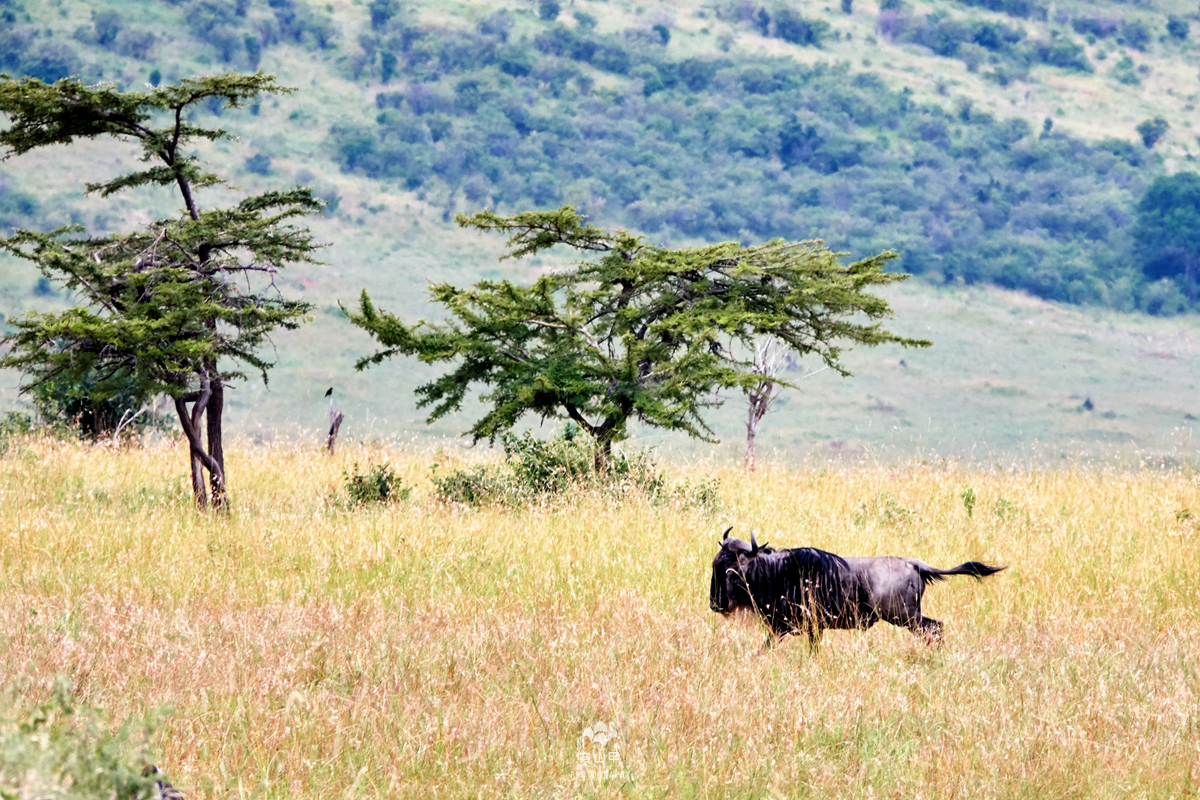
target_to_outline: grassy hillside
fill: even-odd
[[[1197,769],[1195,709],[1200,698],[1196,512],[1200,505],[1195,479],[1179,473],[1066,470],[1014,474],[930,466],[806,471],[768,470],[752,478],[719,469],[724,506],[710,512],[577,492],[568,503],[518,510],[461,510],[428,498],[427,454],[353,449],[332,460],[311,449],[237,449],[227,454],[237,485],[232,516],[206,518],[191,509],[178,448],[115,451],[60,443],[18,443],[0,458],[0,673],[33,700],[47,696],[55,674],[70,675],[83,699],[104,706],[116,720],[165,703],[173,705],[156,762],[190,798],[244,795],[268,798],[387,797],[943,797],[1182,797],[1194,793]],[[782,545],[814,544],[847,554],[906,553],[946,567],[971,557],[1010,566],[980,585],[961,577],[929,588],[923,608],[946,623],[946,645],[934,651],[892,626],[827,634],[818,656],[794,639],[761,656],[762,630],[717,619],[705,602],[716,538],[728,523]],[[351,512],[333,501],[343,468],[388,458],[417,490],[408,504]],[[576,776],[583,731],[600,720],[618,730],[618,776],[601,785]],[[978,497],[971,517],[959,497],[967,485]]]
[[[435,173],[411,189],[404,173],[376,175],[349,162],[336,131],[402,131],[442,119],[474,130],[458,110],[416,114],[411,93],[420,84],[436,99],[467,76],[410,62],[422,42],[488,37],[497,12],[507,11],[507,47],[525,42],[528,57],[575,72],[555,99],[550,81],[481,68],[539,103],[609,103],[621,123],[649,120],[653,103],[763,114],[790,96],[743,91],[753,69],[866,99],[888,112],[869,124],[831,115],[822,99],[804,122],[828,143],[835,132],[865,163],[826,174],[806,163],[784,206],[748,237],[817,234],[852,250],[890,246],[931,257],[923,281],[895,292],[897,331],[933,337],[936,347],[919,355],[880,350],[852,354],[853,380],[815,375],[766,422],[761,446],[793,456],[868,448],[943,454],[1175,453],[1190,433],[1196,366],[1196,318],[1150,319],[1137,314],[1066,308],[967,283],[989,275],[944,268],[955,252],[989,269],[1004,260],[984,247],[1015,236],[1007,254],[1050,282],[1025,288],[1100,303],[1178,308],[1179,296],[1148,293],[1128,255],[1126,224],[1140,189],[1153,175],[1185,168],[1198,147],[1191,127],[1200,63],[1193,41],[1200,30],[1187,3],[1160,2],[1153,9],[1116,3],[1056,3],[1054,17],[1016,16],[951,2],[904,6],[894,12],[857,0],[847,16],[838,4],[798,3],[788,6],[802,19],[830,25],[817,48],[781,39],[779,8],[746,4],[584,2],[564,6],[556,21],[541,20],[537,6],[517,3],[408,5],[374,27],[369,4],[265,3],[16,3],[7,0],[9,51],[26,59],[67,47],[83,74],[128,85],[200,72],[261,66],[302,91],[220,119],[241,137],[205,155],[246,191],[310,182],[333,204],[315,227],[330,245],[326,268],[287,276],[284,287],[319,307],[313,323],[277,340],[280,363],[269,391],[250,383],[237,390],[232,407],[236,428],[266,438],[321,427],[324,389],[335,384],[350,436],[449,435],[466,426],[452,420],[426,431],[410,391],[430,373],[401,361],[359,375],[349,367],[370,345],[341,319],[336,307],[367,287],[383,306],[413,318],[428,314],[423,288],[430,279],[465,283],[483,276],[525,277],[553,263],[497,264],[499,241],[460,232],[444,220],[448,211],[505,198],[467,195],[468,173],[457,188]],[[80,197],[82,184],[130,166],[133,153],[97,143],[29,155],[3,164],[4,221],[45,226],[77,221],[96,229],[127,229],[175,209],[169,196],[145,191],[104,202]],[[942,22],[999,24],[1026,32],[1020,43],[977,61],[962,41],[942,57],[928,47],[931,12]],[[534,41],[560,30],[624,49],[633,61],[625,74],[540,50]],[[690,60],[732,62],[736,86],[713,72],[711,89],[668,88],[645,95],[647,62],[657,69]],[[66,298],[39,293],[34,272],[9,260],[0,262],[0,314],[62,304]],[[1010,202],[1010,220],[990,232],[972,229],[981,203],[999,208],[1005,197],[979,201],[980,183],[999,177],[1030,196]],[[1154,35],[1138,49],[1117,43],[1123,29],[1089,43],[1074,21],[1110,18],[1143,23]],[[1037,45],[1055,35],[1083,47],[1092,72],[1040,62]],[[746,156],[734,159],[733,172],[703,178],[735,182],[728,196],[750,204],[763,189]],[[603,200],[610,189],[583,198],[560,186],[549,201],[581,201],[603,222],[639,222]],[[651,236],[675,242],[740,235],[741,231],[660,223]],[[948,145],[924,138],[916,116],[894,130],[885,124],[902,99],[919,119],[944,124]],[[1029,133],[1008,149],[985,147],[972,171],[972,149],[1018,121]],[[1149,153],[1133,131],[1138,122],[1159,114],[1172,126]],[[992,167],[1013,171],[1014,151],[1044,155],[1059,166],[987,176]],[[736,398],[716,419],[731,452],[741,436]],[[940,164],[904,172],[900,148],[934,152]],[[1135,61],[1136,87],[1110,73],[1123,51]],[[671,196],[708,198],[723,192],[684,182]],[[1193,21],[1186,41],[1165,33],[1170,15]],[[396,72],[383,84],[383,45],[395,39]],[[920,248],[933,229],[952,248],[941,254]],[[16,376],[6,376],[0,394],[6,406],[15,402]],[[1105,151],[1097,145],[1108,136],[1124,139],[1133,150]],[[1101,213],[1099,239],[1085,232],[1093,213]],[[512,204],[534,202],[523,183]],[[1084,225],[1060,240],[1050,228]],[[1050,137],[1041,138],[1045,118],[1054,120]],[[584,78],[591,80],[589,100],[579,93]],[[758,10],[772,18],[763,36]],[[1064,162],[1084,172],[1055,172]],[[939,227],[938,218],[971,228]],[[1018,231],[1013,217],[1033,221]],[[1013,72],[1002,86],[998,68]],[[880,27],[895,15],[901,27]],[[1090,396],[1092,412],[1077,410]]]

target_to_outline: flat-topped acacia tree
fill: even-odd
[[[507,258],[521,258],[561,245],[591,256],[571,268],[541,276],[528,287],[505,281],[481,281],[468,288],[434,284],[431,296],[447,310],[444,322],[408,324],[374,306],[365,290],[350,320],[373,336],[384,348],[357,363],[359,370],[397,354],[413,355],[427,363],[454,362],[452,371],[418,388],[421,407],[432,406],[431,421],[460,409],[470,387],[479,385],[491,409],[468,430],[474,441],[493,440],[527,414],[571,420],[596,439],[598,466],[608,462],[613,444],[626,436],[629,420],[713,441],[702,411],[720,403],[719,389],[749,389],[762,382],[750,355],[758,338],[771,335],[801,356],[812,354],[843,375],[849,374],[839,359],[846,344],[928,346],[930,342],[902,337],[885,330],[879,320],[892,316],[888,302],[866,290],[908,278],[882,269],[896,255],[889,251],[847,264],[820,242],[771,241],[751,248],[733,242],[683,249],[657,247],[623,230],[613,232],[592,226],[569,205],[558,210],[529,212],[506,217],[487,212],[456,218],[461,226],[509,233]]]
[[[9,322],[17,330],[3,340],[8,347],[0,365],[24,371],[25,390],[61,377],[86,382],[93,400],[124,391],[144,397],[164,393],[172,398],[190,450],[192,486],[197,504],[204,508],[210,493],[214,507],[224,505],[227,487],[222,438],[224,387],[248,366],[266,378],[270,363],[256,352],[275,328],[295,328],[310,309],[307,304],[283,298],[273,283],[276,273],[290,263],[312,262],[316,246],[309,231],[292,220],[322,207],[307,188],[258,194],[228,207],[200,208],[196,190],[224,182],[203,168],[192,148],[197,140],[216,141],[230,137],[225,130],[194,125],[192,118],[202,104],[235,108],[263,94],[289,92],[270,76],[259,73],[196,78],[145,92],[123,92],[110,85],[89,86],[69,78],[50,85],[35,79],[0,76],[0,110],[8,115],[8,125],[0,133],[6,159],[46,146],[107,137],[138,144],[146,168],[86,188],[102,196],[148,185],[174,186],[184,206],[179,216],[158,220],[140,231],[90,238],[76,225],[45,233],[23,230],[0,241],[0,248],[35,263],[43,275],[73,291],[77,305],[60,313],[33,313]]]

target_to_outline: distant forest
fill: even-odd
[[[875,75],[843,64],[807,66],[786,58],[753,58],[730,49],[715,57],[677,59],[668,54],[672,32],[665,24],[601,35],[592,16],[541,0],[535,32],[502,10],[475,24],[429,26],[398,0],[371,0],[362,10],[370,25],[362,36],[346,37],[320,4],[293,0],[179,0],[174,4],[193,36],[208,43],[223,63],[256,69],[265,48],[287,41],[330,52],[330,68],[377,85],[372,123],[336,123],[328,133],[329,153],[343,169],[404,187],[452,212],[487,207],[508,211],[573,204],[605,224],[624,224],[660,240],[819,238],[856,256],[891,248],[901,253],[897,267],[942,282],[988,282],[1055,300],[1170,313],[1195,305],[1195,268],[1190,291],[1159,252],[1151,263],[1136,241],[1139,203],[1164,168],[1152,145],[1163,132],[1148,129],[1139,142],[1113,138],[1089,143],[1055,129],[1052,118],[1033,128],[1023,119],[998,119],[961,98],[948,109],[915,101],[908,89],[889,88]],[[1076,18],[1070,31],[1047,42],[1027,42],[1021,26],[915,14],[902,2],[884,0],[877,34],[926,47],[1001,84],[1024,76],[1035,63],[1088,73],[1094,69],[1074,37],[1107,37],[1144,48],[1152,35],[1143,24],[1093,16]],[[113,12],[93,13],[94,23],[63,42],[21,21],[29,16],[17,0],[0,0],[7,26],[0,30],[0,69],[51,79],[88,68],[73,47],[98,47],[135,59],[152,52],[154,33]],[[744,2],[716,6],[728,22],[759,35],[815,47],[840,34],[787,8]],[[37,201],[8,187],[0,176],[0,224],[14,224],[32,213]],[[962,3],[1022,17],[1045,18],[1046,6],[1026,0],[975,0]],[[620,90],[601,89],[593,78],[597,71],[619,77]],[[1188,25],[1172,18],[1169,36],[1187,37]]]
[[[623,223],[654,236],[705,239],[819,238],[856,256],[890,247],[901,252],[899,268],[942,281],[989,282],[1056,300],[1163,311],[1162,304],[1186,302],[1173,287],[1151,286],[1139,268],[1130,236],[1137,202],[1162,167],[1145,143],[1113,139],[1091,144],[1054,130],[1050,119],[1037,131],[1022,119],[998,119],[961,101],[954,112],[914,102],[907,90],[893,91],[871,74],[851,72],[848,65],[807,67],[789,59],[718,58],[673,60],[664,52],[671,33],[662,27],[637,35],[598,35],[586,13],[571,28],[551,18],[532,40],[510,37],[511,21],[502,11],[470,30],[433,29],[414,24],[404,13],[375,15],[376,37],[365,37],[357,70],[371,69],[397,88],[379,92],[374,125],[336,125],[330,134],[344,169],[433,190],[455,207],[519,209],[571,203],[608,222]],[[1016,51],[1016,34],[1002,26],[966,28],[961,33],[996,51],[999,71],[1038,57],[1036,50]],[[782,22],[764,10],[746,20],[763,33],[817,44],[827,30],[792,15]],[[629,78],[621,92],[596,90],[584,64]],[[924,23],[897,27],[898,35],[929,30]],[[1080,49],[1065,41],[1056,51],[1078,57]]]

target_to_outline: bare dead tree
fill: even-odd
[[[774,402],[789,383],[780,380],[779,375],[782,371],[796,366],[794,356],[785,343],[775,337],[767,336],[755,341],[751,373],[761,377],[758,382],[745,390],[748,403],[747,438],[745,457],[745,469],[750,472],[755,470],[756,438],[761,421],[771,410]],[[810,377],[830,367],[824,366],[801,377],[801,379]]]
[[[332,387],[327,391],[326,396],[329,400],[330,429],[327,438],[327,450],[329,455],[333,455],[340,426],[344,418],[344,414],[340,411],[336,411],[332,399]]]
[[[764,416],[771,410],[771,405],[784,388],[777,381],[777,376],[786,364],[787,349],[778,338],[767,336],[755,342],[752,373],[760,377],[759,382],[749,387],[745,391],[748,403],[747,438],[745,457],[745,470],[751,471],[755,470],[755,443],[759,425]]]

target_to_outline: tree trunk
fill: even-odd
[[[612,453],[612,438],[610,434],[598,439],[594,460],[594,466],[597,472],[606,471],[611,463]]]
[[[210,474],[212,505],[215,509],[224,508],[226,498],[225,469],[223,454],[223,433],[222,428],[223,406],[223,382],[218,378],[214,378],[211,387],[211,394],[206,410],[208,453],[219,467],[219,471],[215,471]]]
[[[340,411],[335,414],[331,414],[331,425],[327,439],[327,449],[329,455],[333,455],[340,426],[344,418],[344,414]]]
[[[758,409],[756,404],[751,400],[749,411],[747,425],[747,440],[744,465],[747,472],[753,472],[755,469],[755,442],[758,424],[760,420],[760,415],[756,413]]]
[[[203,468],[202,464],[198,456],[190,450],[191,475],[194,498],[198,508],[202,510],[207,510],[207,494],[205,486]]]
[[[181,425],[189,444],[194,498],[197,505],[202,510],[207,507],[208,492],[205,487],[203,470],[208,469],[212,481],[214,506],[221,508],[225,499],[225,483],[223,466],[206,450],[200,431],[200,421],[212,398],[212,385],[206,375],[202,380],[200,393],[183,397],[175,397],[174,402]],[[220,413],[209,420],[216,423],[214,443],[220,446]],[[193,407],[189,410],[187,406],[188,400],[193,400]],[[214,432],[210,426],[210,435]]]

